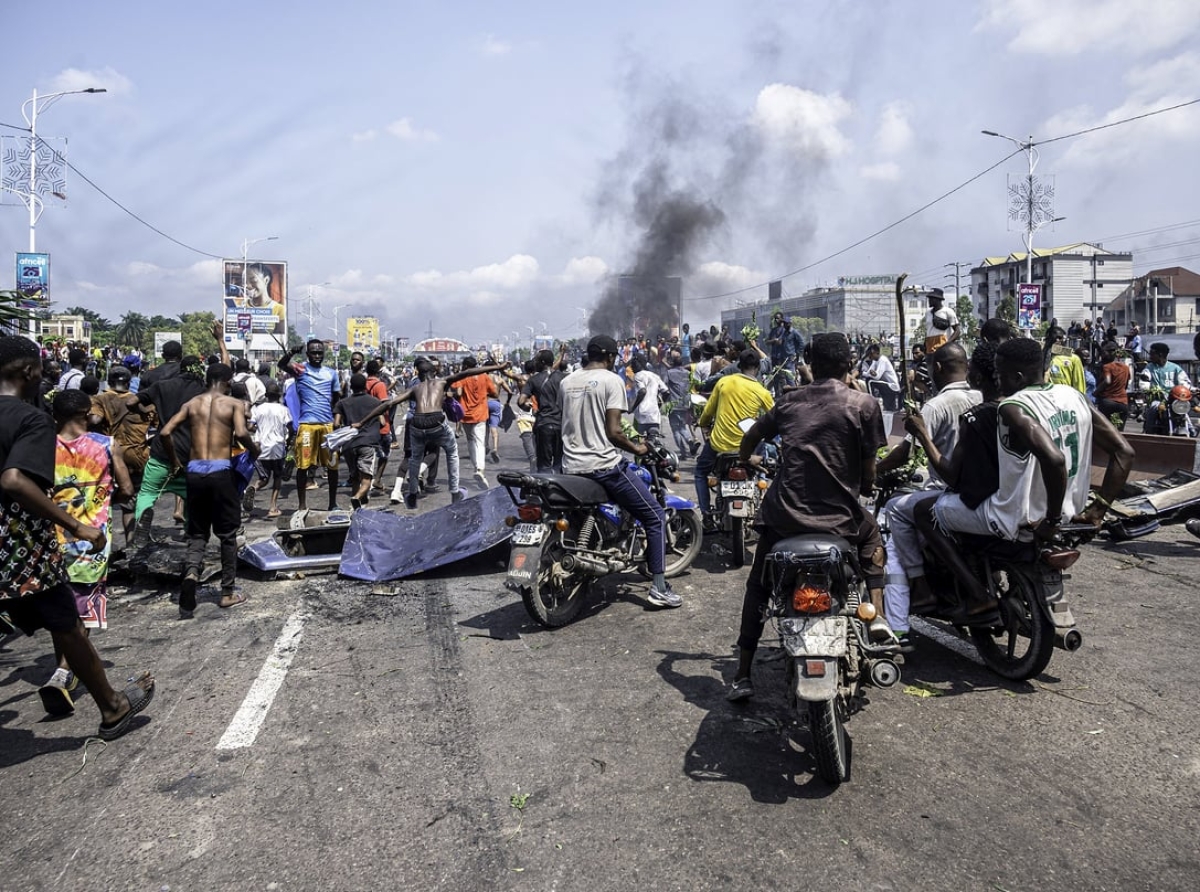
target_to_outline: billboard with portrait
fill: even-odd
[[[223,313],[225,342],[230,349],[245,350],[248,339],[256,342],[265,339],[257,336],[268,336],[282,345],[286,340],[287,324],[287,263],[282,261],[234,260],[225,259],[224,264],[224,304]]]
[[[1018,284],[1018,327],[1022,329],[1034,329],[1042,322],[1041,303],[1041,284]]]
[[[49,277],[49,255],[45,253],[33,253],[17,252],[16,257],[16,289],[21,295],[21,306],[28,308],[44,308],[49,306],[50,300]]]

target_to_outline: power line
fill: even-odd
[[[995,164],[902,218],[846,247],[823,258],[791,272],[786,273],[769,281],[781,280],[790,277],[836,258],[891,230],[966,187],[1019,153],[1025,151],[1025,145],[1003,158]],[[1200,98],[1155,110],[1113,122],[1034,142],[1029,145],[1041,145],[1075,138],[1101,130],[1140,120],[1200,103]],[[688,302],[704,301],[728,297],[763,287],[767,282],[719,294],[683,299]]]
[[[37,137],[38,144],[45,147],[63,164],[109,201],[131,217],[152,231],[173,243],[188,250],[206,257],[217,259],[222,259],[223,255],[207,252],[180,241],[147,221],[110,195],[70,162],[59,152],[41,137]],[[0,126],[25,132],[29,132],[29,128],[24,128],[9,124],[0,122]]]

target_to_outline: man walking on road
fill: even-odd
[[[562,436],[561,432],[562,416],[560,401],[560,387],[565,374],[559,369],[564,353],[556,360],[552,351],[543,349],[536,355],[537,371],[526,382],[518,398],[518,406],[528,412],[533,406],[533,399],[537,404],[533,431],[537,460],[537,470],[542,472],[551,471],[562,473]]]
[[[244,401],[229,396],[233,371],[229,366],[216,362],[208,368],[206,376],[208,391],[186,403],[163,427],[164,440],[173,474],[181,471],[182,461],[175,451],[171,434],[181,426],[189,426],[192,436],[191,453],[186,465],[186,489],[188,502],[187,543],[184,578],[179,597],[180,619],[190,619],[196,606],[196,591],[210,533],[215,533],[219,541],[222,573],[220,608],[230,608],[245,602],[246,595],[235,595],[237,556],[236,536],[241,523],[240,503],[232,460],[232,448],[235,440],[256,459],[261,451],[248,432]]]
[[[474,375],[463,380],[458,388],[461,393],[460,401],[463,407],[463,428],[466,435],[469,454],[474,470],[474,480],[481,490],[487,490],[489,483],[484,473],[485,457],[485,438],[489,414],[488,397],[498,397],[498,388],[489,376]],[[466,356],[462,363],[462,371],[472,371],[478,367],[478,363],[474,356]]]
[[[278,368],[294,378],[300,409],[295,445],[296,463],[296,482],[299,511],[306,511],[309,471],[320,465],[326,469],[328,488],[328,510],[335,510],[339,474],[337,459],[325,445],[325,440],[333,429],[333,406],[338,390],[337,374],[323,365],[326,344],[318,339],[310,339],[305,346],[307,363],[303,365],[290,362],[303,349],[297,345],[278,361]]]

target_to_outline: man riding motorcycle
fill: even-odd
[[[962,621],[968,625],[994,625],[999,619],[994,601],[972,573],[950,535],[954,532],[995,536],[1012,541],[1027,537],[1029,528],[1040,541],[1053,541],[1064,516],[1097,525],[1125,482],[1132,464],[1133,450],[1107,418],[1078,391],[1066,385],[1044,384],[1044,355],[1038,342],[1019,338],[1002,344],[996,352],[996,373],[1003,395],[998,414],[998,490],[974,508],[966,506],[960,493],[949,492],[923,502],[916,513],[919,526],[935,553],[955,572],[966,600]],[[1102,485],[1094,501],[1088,505],[1093,440],[1109,457]],[[983,455],[959,458],[964,463],[986,460]]]
[[[563,469],[565,473],[589,477],[604,487],[612,501],[624,507],[641,522],[646,538],[646,565],[654,580],[647,600],[656,607],[675,608],[682,606],[682,600],[665,580],[665,521],[663,509],[642,479],[634,472],[619,450],[642,456],[649,451],[646,444],[630,440],[621,429],[621,419],[629,404],[622,379],[612,371],[620,349],[614,338],[598,334],[588,342],[584,363],[581,369],[566,376],[560,383],[560,402],[562,407]]]
[[[1167,396],[1174,387],[1182,385],[1190,389],[1192,385],[1187,375],[1179,365],[1167,359],[1170,349],[1166,343],[1156,342],[1149,347],[1149,361],[1139,376],[1139,389],[1149,393],[1149,400],[1144,417],[1144,434],[1166,434],[1170,432],[1166,404]]]
[[[780,435],[781,459],[778,474],[765,495],[760,516],[760,539],[746,584],[738,643],[740,651],[738,670],[727,698],[735,702],[753,697],[751,670],[771,592],[763,574],[767,556],[773,545],[787,537],[807,533],[826,533],[841,537],[858,547],[858,560],[874,604],[882,616],[884,550],[876,521],[862,506],[859,497],[870,492],[874,486],[876,452],[886,441],[881,408],[875,399],[846,385],[845,378],[850,368],[850,344],[843,333],[815,334],[810,345],[814,383],[787,395],[761,418],[740,441],[740,459],[756,466],[762,457],[752,454],[761,441]],[[892,637],[886,623],[872,624],[872,636]]]
[[[707,477],[716,465],[718,453],[737,452],[743,440],[743,432],[739,424],[742,420],[757,418],[774,407],[774,398],[759,382],[760,358],[756,350],[746,349],[738,357],[738,373],[722,377],[715,385],[698,421],[698,427],[709,431],[708,438],[696,459],[694,478],[698,505],[707,531],[711,533],[709,514],[712,505]]]

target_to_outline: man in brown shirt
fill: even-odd
[[[781,436],[779,472],[765,495],[760,514],[760,538],[746,585],[738,644],[740,651],[739,665],[728,699],[737,701],[754,696],[750,678],[754,654],[761,635],[770,592],[763,575],[766,556],[775,543],[790,536],[812,533],[835,534],[856,545],[871,598],[882,618],[883,608],[884,551],[878,525],[858,499],[874,489],[876,452],[887,443],[879,401],[846,385],[845,378],[850,368],[851,348],[844,333],[815,334],[810,345],[813,383],[788,393],[747,432],[740,447],[741,460],[757,466],[762,458],[753,453],[761,441]]]

